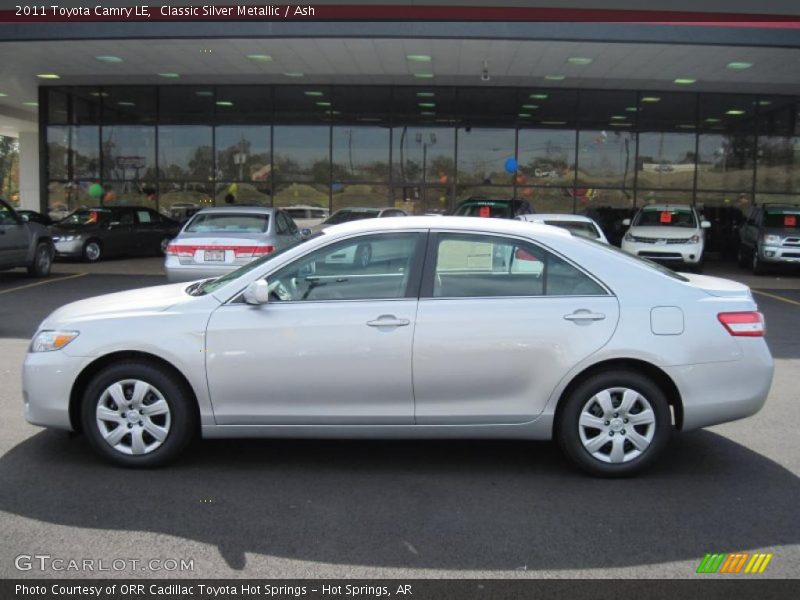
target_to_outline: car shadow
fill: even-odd
[[[247,552],[327,563],[384,567],[498,570],[527,569],[611,568],[700,558],[708,551],[736,551],[800,542],[800,523],[796,516],[800,485],[796,476],[774,462],[720,435],[703,431],[675,436],[664,459],[644,477],[622,480],[599,480],[574,471],[551,443],[479,441],[332,441],[256,440],[200,441],[177,464],[160,470],[138,471],[110,467],[96,458],[83,438],[72,439],[60,432],[43,431],[22,442],[0,458],[0,511],[64,526],[162,533],[217,546],[229,568],[244,569]]]

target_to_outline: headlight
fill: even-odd
[[[779,245],[781,242],[781,237],[778,235],[763,235],[763,243],[769,245]]]
[[[700,241],[700,236],[696,234],[689,238],[689,242],[692,243],[699,243]]]
[[[41,331],[32,341],[30,347],[30,352],[46,352],[59,350],[66,346],[78,336],[80,332],[74,331]]]
[[[624,240],[630,242],[631,242],[635,241],[634,236],[629,233],[626,233],[624,237]]]

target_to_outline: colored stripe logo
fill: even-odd
[[[727,574],[737,574],[741,573],[750,574],[759,574],[764,572],[774,555],[771,553],[753,553],[742,552],[738,553],[707,553],[701,561],[695,573],[704,574],[712,574],[716,573]]]

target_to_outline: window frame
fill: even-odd
[[[295,300],[283,301],[271,301],[267,304],[287,305],[340,302],[390,302],[412,300],[418,300],[421,286],[422,276],[430,232],[426,229],[414,229],[410,230],[394,231],[390,230],[364,233],[362,232],[334,240],[329,243],[315,248],[287,262],[256,279],[270,281],[275,274],[299,262],[306,260],[309,255],[338,244],[370,237],[397,234],[412,234],[417,236],[410,264],[410,270],[406,288],[402,296],[394,298],[370,298],[336,299]],[[228,304],[238,304],[244,302],[243,291],[238,293],[230,300]]]
[[[566,298],[597,297],[615,297],[613,291],[597,277],[559,252],[543,243],[524,237],[515,235],[484,231],[473,231],[442,229],[432,229],[429,234],[422,276],[419,298],[429,300],[456,300],[529,299]],[[529,244],[562,260],[595,283],[607,293],[601,294],[586,294],[574,295],[548,294],[546,278],[543,284],[543,293],[538,295],[488,296],[456,296],[438,297],[433,295],[435,272],[439,240],[442,235],[463,235],[500,238],[511,241]],[[544,277],[547,278],[547,269],[545,265]]]

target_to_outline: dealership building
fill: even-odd
[[[230,202],[282,206],[396,206],[414,213],[443,212],[469,196],[527,198],[538,212],[579,212],[600,207],[629,208],[659,201],[744,209],[756,202],[800,202],[800,8],[793,1],[732,2],[698,2],[678,0],[642,11],[633,0],[607,0],[602,10],[588,0],[501,3],[485,9],[473,1],[388,3],[380,21],[358,21],[355,9],[349,19],[325,19],[327,2],[315,2],[317,20],[165,21],[0,22],[0,134],[19,138],[21,158],[20,205],[57,214],[82,206],[126,204],[150,206],[162,211]],[[102,197],[89,196],[93,183],[102,184]]]

